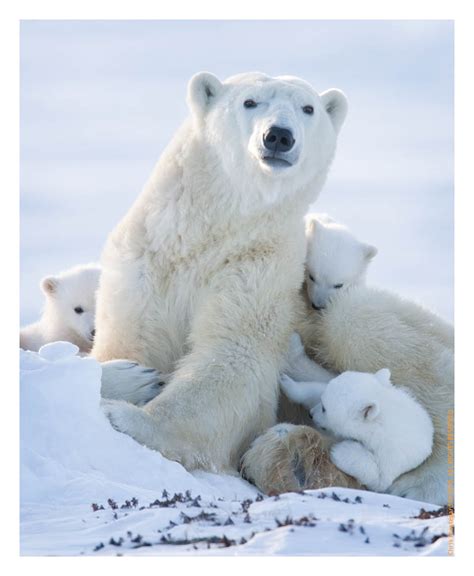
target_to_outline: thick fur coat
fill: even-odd
[[[308,302],[302,304],[298,327],[308,355],[336,375],[346,371],[375,372],[388,366],[394,386],[405,386],[428,413],[434,426],[433,450],[428,459],[415,469],[402,475],[388,488],[387,492],[427,502],[446,504],[448,500],[448,413],[454,406],[454,336],[453,327],[431,312],[414,303],[387,291],[361,285],[336,295],[322,312],[311,311]],[[333,466],[320,467],[317,485],[311,484],[314,476],[289,473],[293,462],[300,462],[302,453],[316,459],[321,449],[321,435],[315,430],[306,430],[304,437],[298,435],[298,442],[290,436],[299,434],[297,425],[284,438],[272,429],[244,456],[243,465],[247,474],[262,490],[269,491],[281,488],[281,482],[274,486],[275,469],[284,470],[287,482],[284,489],[291,490],[316,487],[330,481],[334,474]],[[296,375],[302,380],[320,379],[320,368],[301,363],[307,371]],[[280,461],[259,463],[264,445],[270,452],[279,451]],[[290,443],[293,449],[284,450]],[[292,422],[299,422],[293,415]]]
[[[299,291],[303,278],[306,251],[303,218],[309,204],[315,200],[325,180],[335,150],[337,133],[347,112],[344,94],[334,89],[319,95],[308,83],[293,77],[271,78],[259,73],[243,74],[221,83],[215,76],[202,72],[191,79],[187,95],[192,117],[179,130],[158,163],[142,194],[109,237],[102,258],[103,272],[98,296],[96,340],[92,354],[100,361],[128,358],[169,375],[165,390],[143,408],[117,400],[103,403],[113,425],[142,443],[185,465],[188,469],[201,468],[217,471],[236,471],[241,456],[252,440],[275,423],[279,395],[278,376],[285,358],[288,340],[294,324]],[[115,395],[103,387],[103,395],[109,398]],[[105,388],[114,387],[111,379]]]

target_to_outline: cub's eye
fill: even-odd
[[[253,108],[257,107],[257,103],[253,100],[251,99],[247,99],[249,100],[244,101],[244,107],[247,108]]]
[[[314,110],[313,106],[309,105],[307,105],[302,108],[302,109],[305,114],[312,115],[314,112]]]
[[[341,284],[336,284],[333,286],[335,289],[339,289],[343,287],[343,283],[339,283]]]
[[[74,311],[78,314],[82,314],[84,311],[82,307],[78,306],[74,308]]]
[[[323,406],[325,405],[321,405],[322,409],[322,413],[325,413],[326,411],[325,407]]]
[[[312,282],[315,282],[315,278],[310,274],[308,274],[309,278]]]

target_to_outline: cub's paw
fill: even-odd
[[[281,374],[279,379],[280,383],[280,386],[282,390],[288,398],[292,399],[296,390],[298,385],[292,378],[285,374]]]
[[[354,441],[343,441],[335,444],[330,448],[330,459],[335,466],[346,473],[351,474],[353,469],[354,459],[357,458],[357,453],[359,452],[360,444]]]
[[[305,355],[305,350],[300,336],[297,332],[293,332],[290,338],[289,346],[288,351],[288,361],[290,365],[295,361],[299,359],[303,355]]]

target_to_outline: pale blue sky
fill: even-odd
[[[451,22],[418,21],[28,21],[21,24],[21,323],[36,319],[43,300],[38,287],[39,278],[75,264],[98,259],[107,234],[136,198],[156,159],[186,114],[185,94],[188,78],[197,71],[208,70],[223,78],[242,71],[259,70],[275,75],[287,73],[302,76],[320,90],[338,86],[347,94],[350,107],[331,174],[316,207],[349,225],[362,239],[380,247],[368,280],[416,299],[452,320],[453,306],[453,26]]]

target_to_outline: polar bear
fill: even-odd
[[[372,491],[385,492],[399,476],[417,467],[431,454],[434,430],[432,422],[426,411],[405,387],[394,387],[391,382],[389,370],[384,368],[375,373],[345,372],[326,383],[316,382],[296,382],[286,375],[282,375],[280,384],[287,397],[306,406],[309,410],[316,429],[335,440],[330,449],[330,460],[341,470]]]
[[[348,371],[375,372],[386,366],[390,370],[394,386],[405,386],[428,413],[434,426],[433,451],[424,463],[396,479],[386,492],[422,501],[443,505],[448,503],[448,420],[454,408],[454,328],[433,313],[412,302],[387,291],[367,286],[359,286],[337,293],[320,313],[311,310],[309,301],[302,305],[297,325],[305,347],[298,348],[298,339],[292,339],[290,359],[292,365],[285,369],[300,380],[322,380],[327,383],[333,375]],[[290,423],[273,427],[255,441],[242,460],[243,474],[265,492],[279,492],[324,487],[330,485],[351,486],[351,480],[327,458],[328,446],[316,429],[295,424],[312,422],[294,418]],[[311,362],[306,353],[317,363]]]
[[[96,339],[92,353],[100,362],[126,358],[169,375],[165,390],[142,408],[122,401],[104,401],[104,408],[114,427],[189,469],[236,472],[240,457],[252,440],[275,423],[279,393],[278,378],[293,328],[303,276],[306,248],[303,220],[310,204],[315,201],[322,187],[335,152],[337,136],[346,116],[347,104],[344,94],[335,88],[319,94],[306,81],[290,76],[271,77],[261,73],[244,73],[223,81],[206,72],[195,75],[188,84],[188,99],[191,115],[167,147],[139,198],[109,237],[102,257],[103,270],[98,294]],[[113,397],[113,377],[102,391],[105,397]]]
[[[61,340],[70,342],[78,346],[81,354],[88,354],[92,347],[95,331],[95,321],[96,293],[98,288],[101,269],[98,264],[87,264],[73,267],[56,275],[43,278],[40,283],[40,287],[45,296],[45,306],[41,317],[39,321],[20,329],[20,347],[26,350],[38,351],[41,346],[51,342]]]
[[[364,283],[368,266],[377,253],[377,247],[360,241],[351,233],[347,227],[335,221],[326,214],[310,213],[305,217],[307,246],[306,275],[305,279],[309,298],[314,309],[319,311],[325,307],[329,298],[339,290],[345,290],[352,286]]]

